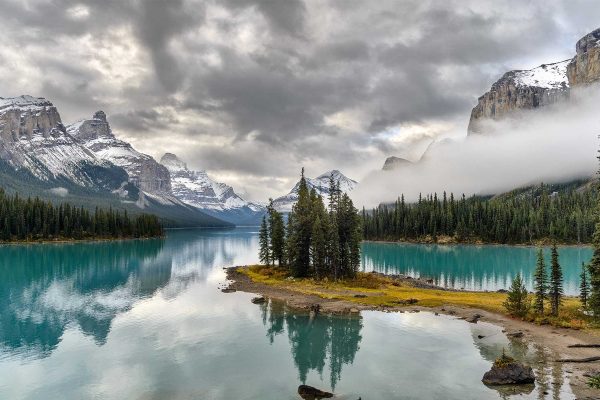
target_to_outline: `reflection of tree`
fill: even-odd
[[[47,356],[57,345],[64,330],[69,323],[76,322],[83,333],[92,336],[97,343],[101,344],[105,342],[112,321],[116,314],[130,308],[137,299],[150,295],[170,280],[171,263],[155,262],[163,247],[163,240],[133,241],[67,244],[59,245],[6,246],[1,248],[3,257],[7,262],[0,265],[0,297],[4,302],[0,315],[0,343],[7,348],[21,349],[39,356]]]
[[[331,385],[332,391],[340,379],[343,365],[352,364],[362,338],[360,334],[362,327],[362,319],[358,317],[339,317],[319,315],[313,318],[306,314],[289,311],[281,302],[271,302],[263,308],[263,321],[267,327],[267,335],[272,343],[276,335],[283,332],[285,322],[294,362],[298,370],[300,381],[305,384],[309,371],[314,370],[322,377],[328,357]]]
[[[478,290],[493,290],[509,286],[516,273],[520,272],[530,290],[533,280],[533,271],[535,267],[535,247],[455,245],[428,245],[396,244],[368,242],[362,244],[362,266],[368,270],[374,269],[379,272],[394,274],[406,274],[431,278],[439,285],[458,288],[462,287]],[[588,262],[591,257],[591,248],[564,247],[559,249],[567,293],[577,293],[581,262]]]

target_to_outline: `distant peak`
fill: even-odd
[[[93,119],[102,120],[100,121],[107,122],[106,115],[104,111],[98,110],[100,111],[95,112],[93,116]]]
[[[187,170],[187,164],[180,159],[175,154],[167,152],[160,158],[160,163],[169,169],[169,171],[182,170]]]
[[[407,165],[412,164],[412,162],[406,159],[394,156],[389,156],[391,157],[386,158],[382,169],[387,171],[392,170],[393,170],[402,166],[403,165]]]

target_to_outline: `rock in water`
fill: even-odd
[[[257,297],[253,297],[255,298],[251,299],[251,302],[255,304],[262,304],[266,302],[266,298],[263,296],[259,296]]]
[[[486,372],[482,378],[482,382],[487,385],[498,385],[521,384],[530,384],[535,382],[535,376],[531,367],[520,363],[510,357],[504,354],[495,361],[490,371]]]
[[[325,392],[310,386],[306,385],[300,385],[298,388],[298,393],[302,399],[307,400],[316,400],[326,398],[333,398],[333,393]]]

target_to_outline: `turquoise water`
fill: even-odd
[[[389,274],[402,274],[434,280],[437,285],[458,289],[463,288],[467,290],[490,290],[507,289],[516,274],[521,273],[529,290],[532,289],[534,271],[537,259],[537,248],[524,246],[470,245],[428,245],[396,243],[365,242],[362,246],[362,265],[364,270],[381,272]],[[576,295],[579,291],[579,278],[582,262],[590,262],[593,248],[581,246],[566,246],[559,248],[559,261],[563,270],[565,294]],[[550,249],[545,247],[544,252],[548,269],[550,262]]]
[[[292,312],[278,302],[258,306],[249,302],[253,295],[242,293],[223,294],[218,287],[225,281],[224,266],[256,262],[258,241],[256,229],[170,231],[166,239],[95,243],[0,246],[0,399],[279,399],[296,399],[297,385],[304,383],[335,392],[340,399],[476,399],[501,399],[508,395],[482,385],[479,379],[503,349],[532,364],[541,382],[535,387],[527,387],[518,399],[544,398],[573,399],[567,376],[556,363],[546,369],[537,361],[554,356],[543,348],[509,341],[499,327],[484,323],[472,324],[446,316],[436,316],[430,313],[395,313],[363,312],[359,318],[320,316],[312,319],[306,314]]]

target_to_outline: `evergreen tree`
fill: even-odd
[[[278,265],[282,265],[284,257],[285,237],[285,231],[283,217],[274,207],[272,198],[270,200],[269,206],[267,207],[269,218],[268,227],[270,243],[271,257],[274,264],[277,260]]]
[[[311,257],[315,279],[319,279],[325,275],[326,243],[325,234],[323,225],[319,216],[318,215],[314,221],[311,242]]]
[[[551,266],[550,273],[549,290],[549,294],[551,305],[551,310],[553,315],[557,316],[561,302],[563,294],[563,275],[561,267],[559,263],[558,253],[556,244],[553,244],[551,252]]]
[[[588,267],[582,262],[582,268],[580,276],[580,300],[582,304],[583,308],[587,308],[588,303],[589,291],[589,284],[588,273],[587,271]]]
[[[508,292],[508,296],[503,305],[510,314],[515,316],[522,317],[526,316],[527,312],[528,312],[530,307],[530,303],[528,298],[528,294],[520,274],[519,272],[514,279]]]
[[[270,251],[269,234],[266,216],[263,216],[261,226],[259,232],[259,256],[260,262],[266,265],[270,265],[271,257]]]
[[[544,302],[547,296],[548,285],[548,281],[544,259],[543,252],[541,248],[538,251],[536,268],[534,274],[534,287],[535,297],[534,310],[539,314],[544,314]]]

